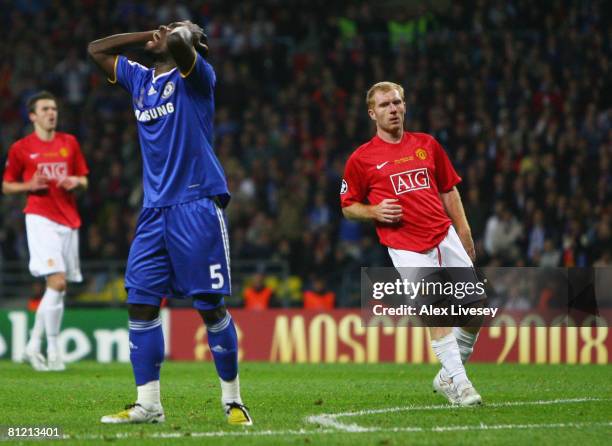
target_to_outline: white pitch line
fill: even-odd
[[[307,430],[303,429],[295,430],[280,430],[276,431],[270,430],[252,431],[247,428],[242,431],[223,431],[201,432],[153,432],[146,434],[140,431],[132,433],[122,433],[99,435],[90,434],[86,435],[64,435],[63,439],[70,440],[89,440],[145,438],[156,438],[165,439],[181,438],[222,437],[264,436],[283,436],[315,434],[337,433],[338,431],[329,429],[313,430]]]
[[[354,424],[350,424],[342,423],[336,420],[336,417],[330,417],[329,414],[323,414],[321,415],[315,415],[307,417],[306,420],[308,423],[315,424],[329,428],[332,428],[340,431],[353,432],[366,432],[370,431],[370,428],[365,427]]]
[[[511,424],[489,425],[482,423],[478,425],[436,426],[430,428],[412,427],[387,428],[384,432],[442,432],[465,431],[497,430],[542,429],[565,428],[576,428],[602,426],[612,426],[612,421],[606,422],[582,422],[576,423],[572,422],[566,423],[551,423],[529,424]]]
[[[371,409],[349,412],[344,412],[332,414],[321,414],[316,417],[331,417],[335,418],[344,417],[350,417],[402,411],[446,410],[460,410],[465,409],[465,407],[447,404],[439,404],[437,405],[419,405],[394,407],[377,409]],[[599,401],[608,401],[611,399],[599,398],[574,398],[572,399],[538,400],[534,401],[521,401],[497,403],[488,403],[482,406],[487,408],[504,407],[531,405],[540,405],[563,404],[577,403]]]
[[[336,429],[347,432],[367,432],[371,431],[369,427],[364,427],[354,423],[350,424],[337,421],[341,417],[351,417],[402,411],[446,410],[461,410],[466,408],[460,406],[445,404],[440,405],[406,406],[365,410],[350,412],[344,412],[332,414],[322,414],[310,416],[306,418],[307,423],[316,424],[328,428]],[[536,405],[566,404],[599,401],[607,401],[607,399],[593,398],[575,398],[571,399],[540,400],[532,401],[522,401],[486,404],[487,408]]]
[[[248,437],[271,436],[287,436],[333,434],[343,433],[342,431],[330,429],[298,429],[300,430],[256,431],[246,430],[239,432],[226,431],[206,432],[153,432],[148,434],[143,432],[109,434],[105,435],[64,435],[63,439],[68,440],[113,440],[150,438],[155,439],[193,438],[212,437]],[[365,430],[344,433],[402,433],[409,432],[416,433],[439,432],[469,431],[545,429],[594,427],[612,427],[612,421],[605,422],[555,423],[531,424],[510,424],[488,425],[482,423],[478,425],[439,426],[429,427],[363,428]]]
[[[574,428],[600,426],[612,426],[612,421],[601,422],[526,424],[510,424],[488,425],[482,423],[478,425],[458,425],[426,427],[411,426],[391,428],[365,427],[354,424],[341,423],[336,418],[385,413],[397,411],[418,410],[450,410],[461,409],[456,406],[446,405],[430,405],[426,406],[407,406],[330,414],[313,415],[306,418],[307,423],[316,424],[323,427],[319,429],[271,430],[264,430],[260,431],[247,429],[240,431],[184,432],[157,432],[145,433],[141,431],[130,433],[122,433],[98,435],[63,435],[64,440],[96,440],[146,438],[170,439],[178,438],[227,437],[243,437],[288,436],[330,434],[343,432],[348,433],[444,432],[465,431],[528,429]],[[485,408],[533,405],[566,404],[599,401],[607,401],[611,399],[591,398],[566,399],[525,401],[486,404]]]

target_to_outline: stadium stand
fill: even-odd
[[[292,305],[317,276],[326,279],[341,306],[353,303],[353,290],[345,278],[363,265],[384,265],[388,261],[371,228],[341,219],[338,198],[343,164],[350,153],[373,135],[364,100],[366,90],[374,81],[393,80],[406,88],[407,129],[432,133],[446,149],[463,179],[460,188],[476,244],[479,265],[518,266],[569,266],[610,265],[612,261],[612,85],[609,13],[599,1],[433,2],[437,8],[402,10],[399,2],[377,2],[377,9],[359,2],[289,1],[159,1],[69,0],[55,1],[0,2],[0,21],[4,37],[0,41],[0,142],[3,156],[28,127],[25,99],[36,90],[47,88],[60,96],[63,130],[77,134],[91,169],[90,189],[79,198],[84,224],[81,237],[83,261],[120,262],[125,261],[142,197],[139,147],[128,97],[109,86],[86,58],[87,41],[116,32],[143,30],[186,17],[205,27],[210,39],[210,60],[218,72],[216,146],[234,197],[228,211],[233,262],[255,261],[257,270],[271,261],[287,265],[288,271],[276,284],[275,295]],[[28,260],[20,198],[2,197],[0,219],[3,266]],[[120,283],[117,275],[107,278],[96,275],[88,277],[89,290],[98,289],[105,296]],[[241,283],[237,283],[235,304],[241,305]],[[140,51],[133,56],[145,60]]]

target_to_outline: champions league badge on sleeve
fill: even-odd
[[[341,186],[340,194],[344,194],[347,193],[348,189],[348,185],[346,181],[343,178]]]

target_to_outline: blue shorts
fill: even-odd
[[[135,236],[130,249],[125,279],[125,286],[128,293],[127,302],[133,304],[145,304],[159,306],[162,297],[176,297],[180,298],[205,295],[204,298],[194,299],[194,307],[201,310],[213,309],[224,303],[221,296],[231,294],[229,250],[229,243],[226,219],[222,211],[212,199],[204,198],[197,200],[172,206],[156,208],[143,208],[138,219]]]

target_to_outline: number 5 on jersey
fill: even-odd
[[[210,265],[210,276],[212,280],[211,285],[213,289],[219,289],[223,288],[224,284],[224,278],[220,271],[222,267],[218,262],[217,264]]]

